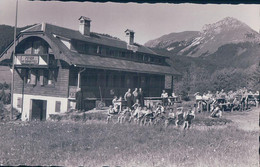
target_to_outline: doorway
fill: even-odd
[[[32,105],[31,106],[31,111],[32,117],[31,117],[32,119],[30,120],[36,120],[45,121],[46,119],[46,113],[47,101],[45,100],[31,100]]]

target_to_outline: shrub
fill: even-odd
[[[7,90],[8,89],[10,88],[9,83],[8,85],[5,81],[3,84],[3,89]]]
[[[6,97],[5,92],[5,90],[3,88],[0,94],[0,101],[5,102]]]

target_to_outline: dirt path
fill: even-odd
[[[227,115],[224,115],[224,117],[233,121],[234,126],[236,126],[241,129],[247,131],[258,131],[259,129],[259,118],[260,108],[255,108],[249,111],[239,112],[228,113]]]

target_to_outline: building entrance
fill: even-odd
[[[45,100],[31,100],[32,103],[31,108],[32,119],[30,120],[38,120],[42,121],[46,120],[46,113],[47,101]]]

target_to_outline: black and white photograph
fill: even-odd
[[[260,153],[260,114],[260,4],[246,4],[242,3],[230,4],[179,2],[131,2],[109,1],[105,2],[53,0],[0,0],[0,166],[50,166],[123,167],[259,167]]]

